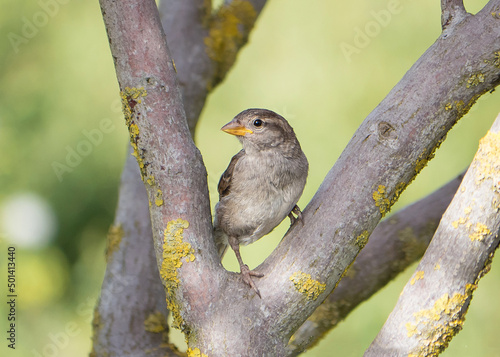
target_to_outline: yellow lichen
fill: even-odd
[[[125,87],[120,93],[122,101],[122,108],[125,118],[127,126],[130,127],[134,118],[133,117],[133,111],[136,105],[142,103],[142,97],[147,97],[147,91],[143,87],[139,88],[131,87]]]
[[[418,158],[415,165],[415,172],[416,174],[420,173],[421,170],[427,165],[428,161],[428,159],[426,158]]]
[[[212,85],[213,86],[220,82],[236,60],[236,56],[241,46],[246,43],[248,35],[254,24],[257,14],[250,1],[246,0],[235,0],[227,4],[222,5],[214,15],[208,20],[209,34],[204,40],[208,56],[217,64],[217,68]]]
[[[158,189],[155,196],[155,202],[156,206],[160,206],[164,203],[162,195],[163,195],[162,191],[159,189]]]
[[[148,316],[144,322],[144,329],[149,332],[156,333],[160,333],[166,331],[168,327],[168,325],[164,315],[161,312],[157,311],[153,313],[152,313]]]
[[[494,133],[490,131],[480,141],[479,149],[473,161],[472,165],[476,167],[476,184],[478,185],[485,180],[491,179],[493,187],[496,192],[500,192],[500,183],[498,178],[500,177],[500,133]]]
[[[139,136],[139,127],[135,121],[136,105],[142,103],[142,98],[147,96],[147,91],[143,87],[139,88],[131,87],[125,87],[121,92],[122,108],[127,126],[129,130],[130,141],[133,149],[132,155],[136,158],[140,169],[142,180],[146,176],[144,159],[143,154],[139,152],[138,146]]]
[[[474,225],[473,231],[469,236],[472,242],[476,240],[481,241],[487,236],[492,233],[491,232],[487,226],[481,223],[476,223],[475,227]]]
[[[427,310],[422,310],[413,314],[415,322],[406,322],[407,336],[411,337],[418,334],[419,347],[411,352],[417,355],[432,356],[436,356],[447,347],[453,336],[461,330],[464,320],[469,301],[476,286],[472,284],[467,284],[465,288],[464,294],[456,293],[451,297],[446,293],[436,300],[432,308]]]
[[[475,94],[468,103],[464,103],[462,100],[456,101],[455,102],[456,107],[457,111],[457,119],[459,119],[466,114],[467,114],[470,109],[481,95],[482,94]]]
[[[298,271],[290,276],[290,279],[293,283],[295,287],[299,292],[303,294],[310,300],[316,300],[322,292],[324,292],[326,288],[326,284],[323,284],[316,280],[312,279],[311,275]]]
[[[155,184],[155,179],[154,175],[149,175],[146,181],[150,186],[156,185]]]
[[[500,51],[496,51],[492,53],[492,58],[490,59],[485,59],[484,62],[488,64],[492,65],[498,68],[500,68]],[[500,18],[500,13],[497,13],[499,17],[497,18]]]
[[[451,103],[447,103],[445,106],[445,110],[447,111],[452,109],[452,104]]]
[[[138,124],[131,124],[129,127],[130,136],[133,137],[131,136],[135,137],[139,135],[139,129],[137,125]]]
[[[369,236],[369,232],[365,230],[360,235],[356,237],[355,243],[361,250],[367,244]]]
[[[180,281],[177,276],[179,268],[183,265],[182,258],[186,258],[185,261],[193,261],[195,258],[193,249],[190,243],[183,241],[184,230],[189,227],[189,222],[179,218],[179,219],[168,222],[167,227],[164,232],[163,256],[160,272],[160,277],[164,280],[167,293],[167,305],[173,316],[173,327],[183,329],[183,323],[175,296]]]
[[[402,192],[406,189],[407,185],[405,182],[400,182],[396,185],[394,194],[391,200],[391,206],[398,200]]]
[[[381,213],[383,217],[388,211],[390,207],[390,201],[387,197],[386,187],[382,185],[379,185],[377,190],[373,192],[372,196],[376,206],[379,208],[380,213]]]
[[[377,190],[372,193],[372,197],[375,202],[375,204],[378,208],[383,218],[389,211],[392,206],[399,198],[401,194],[405,189],[407,187],[407,183],[404,182],[400,182],[395,185],[394,192],[391,197],[387,191],[386,186],[382,185],[378,186]]]
[[[419,174],[423,168],[427,165],[427,163],[435,157],[435,153],[442,143],[446,139],[446,135],[444,135],[436,144],[428,154],[426,149],[419,156],[415,164],[415,176]]]
[[[456,230],[460,224],[461,225],[465,224],[468,220],[470,218],[466,217],[459,217],[459,219],[455,221],[452,222],[452,225]]]
[[[207,357],[209,356],[201,352],[199,348],[193,348],[195,349],[189,348],[188,348],[186,352],[187,353],[187,357]]]
[[[468,88],[477,86],[478,85],[481,83],[483,83],[485,79],[485,75],[481,72],[473,74],[468,78],[466,87]]]
[[[434,270],[439,270],[441,267],[442,266],[438,263],[436,263],[434,267]]]
[[[409,322],[405,324],[405,326],[407,330],[407,335],[408,337],[412,337],[413,335],[418,334],[417,326],[416,325]]]
[[[121,225],[112,225],[109,229],[107,236],[106,257],[106,261],[110,262],[109,261],[115,251],[118,250],[120,244],[124,233],[122,228]]]
[[[493,65],[498,68],[500,68],[500,51],[496,51],[498,52],[494,52],[493,57]]]
[[[424,278],[424,271],[417,271],[414,275],[410,282],[411,285],[414,285],[416,281],[421,280]]]

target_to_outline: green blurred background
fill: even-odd
[[[86,356],[90,350],[92,309],[98,296],[105,268],[104,256],[105,236],[114,216],[120,174],[126,155],[127,135],[120,110],[118,88],[98,1],[66,0],[38,1],[0,0],[1,49],[0,64],[0,150],[2,154],[0,175],[0,290],[5,296],[7,247],[16,246],[18,302],[16,351],[7,349],[5,337],[1,338],[0,356]],[[360,123],[440,34],[440,9],[438,0],[364,0],[352,2],[269,0],[246,47],[242,51],[235,66],[226,79],[209,97],[198,126],[196,140],[203,155],[209,176],[212,206],[217,202],[216,187],[218,178],[241,145],[233,138],[218,129],[241,110],[251,107],[269,108],[283,114],[292,124],[310,162],[309,180],[299,206],[306,205]],[[426,195],[461,172],[473,158],[479,140],[487,131],[500,109],[498,92],[484,95],[452,131],[434,159],[402,196],[393,211]],[[386,319],[414,266],[357,309],[315,348],[304,356],[361,356]],[[444,356],[500,356],[499,327],[500,266],[495,262],[491,271],[481,282],[476,292],[463,330],[452,342]],[[285,222],[269,236],[243,250],[242,254],[251,267],[258,265],[277,244],[287,228]],[[352,45],[355,34],[366,29],[370,36],[362,48],[347,56],[341,46]],[[0,303],[0,330],[7,330],[7,305]],[[487,1],[466,1],[467,10],[475,14]],[[233,254],[228,254],[224,263],[230,270],[237,268]],[[91,134],[95,142],[86,145]],[[84,153],[78,158],[74,151]]]

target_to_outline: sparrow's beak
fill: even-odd
[[[222,127],[221,130],[227,133],[238,136],[243,136],[247,133],[251,134],[254,132],[253,131],[243,126],[238,122],[234,120],[233,120]]]

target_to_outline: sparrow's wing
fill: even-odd
[[[227,168],[221,177],[218,186],[219,197],[221,198],[229,194],[230,190],[231,183],[233,175],[234,169],[238,160],[245,154],[245,153],[243,149],[234,156],[232,158]]]

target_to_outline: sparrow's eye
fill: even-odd
[[[261,119],[256,119],[253,121],[253,125],[256,127],[258,127],[262,126],[263,122]]]

